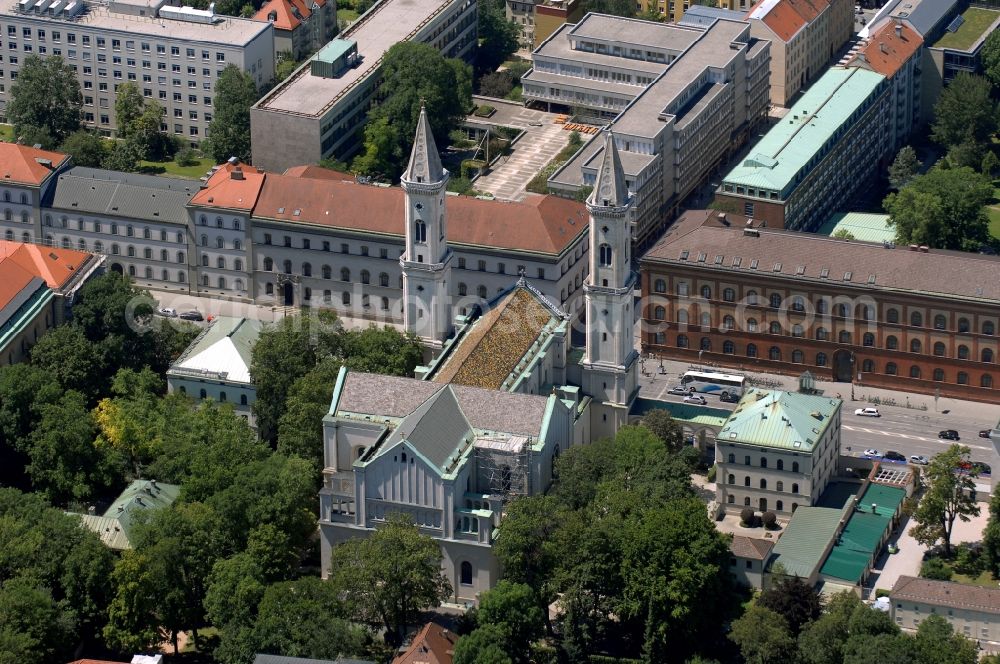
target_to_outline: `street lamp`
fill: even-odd
[[[855,376],[854,370],[855,364],[855,356],[852,351],[850,359],[851,365],[851,400],[855,402],[855,394],[854,390]]]

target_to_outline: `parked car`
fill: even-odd
[[[177,317],[177,313],[175,309],[167,307],[157,309],[156,313],[161,316],[170,318]]]
[[[707,400],[703,397],[699,395],[695,394],[691,394],[683,399],[683,402],[686,403],[702,405],[707,405]]]
[[[876,417],[880,417],[880,413],[878,409],[874,407],[867,407],[863,408],[855,409],[855,416]]]
[[[724,402],[735,403],[739,402],[740,398],[738,395],[727,392],[723,392],[720,396],[720,401]]]
[[[888,451],[884,454],[883,458],[887,460],[906,462],[906,457],[898,452],[894,451]]]
[[[878,450],[874,448],[869,448],[864,451],[864,456],[871,457],[880,457],[882,456]]]
[[[678,386],[673,387],[668,390],[668,394],[686,396],[690,394],[689,390],[683,386],[678,385]]]
[[[981,438],[985,438],[989,439],[992,430],[991,429],[988,429],[984,430],[980,430],[977,435]]]
[[[921,455],[912,455],[909,460],[911,464],[920,465],[929,465],[929,460],[927,456]]]
[[[199,311],[195,310],[191,310],[179,314],[179,318],[186,320],[193,321],[203,321],[204,319],[203,315]]]
[[[980,476],[991,475],[991,467],[987,464],[983,462],[973,462],[971,465],[972,469],[976,471]]]
[[[952,430],[943,430],[939,432],[938,437],[940,439],[957,441],[960,440],[960,436],[956,430]]]

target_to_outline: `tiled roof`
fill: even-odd
[[[0,240],[0,265],[10,263],[15,264],[30,274],[42,278],[50,288],[59,289],[67,285],[92,255],[87,252]]]
[[[837,416],[842,404],[839,399],[781,391],[750,388],[745,394],[717,436],[718,441],[743,443],[758,446],[812,453],[814,446]]]
[[[397,236],[404,234],[405,204],[404,193],[401,188],[364,185],[325,176],[320,179],[309,176],[298,177],[267,174],[253,213],[256,218],[317,225]],[[587,229],[588,217],[582,203],[559,197],[530,194],[521,202],[488,201],[464,196],[447,196],[448,239],[451,243],[551,254],[558,254]],[[205,193],[195,196],[195,203]]]
[[[768,540],[738,535],[734,535],[730,545],[730,551],[736,557],[745,559],[766,560],[774,546],[773,540]]]
[[[877,30],[851,60],[847,64],[860,64],[888,78],[893,77],[899,70],[920,48],[923,43],[923,39],[919,34],[906,24],[898,24],[900,31],[897,35],[897,23],[887,22]]]
[[[404,653],[393,660],[393,664],[452,664],[454,647],[458,639],[457,635],[434,622],[426,624],[413,640],[410,646]]]
[[[309,658],[304,658],[266,654],[257,654],[252,664],[376,664],[368,660],[362,660],[350,658],[338,658],[334,660],[324,660]]]
[[[5,325],[10,317],[40,288],[44,287],[42,280],[32,273],[13,261],[4,259],[0,264],[0,326]],[[37,282],[32,285],[33,280]]]
[[[740,220],[727,227],[715,223],[716,211],[687,211],[678,219],[662,240],[642,258],[644,264],[663,263],[688,267],[727,270],[740,275],[778,276],[813,283],[828,283],[833,287],[850,286],[876,290],[894,290],[972,299],[997,304],[1000,300],[1000,258],[971,253],[940,250],[912,251],[907,247],[887,248],[883,245],[841,240],[808,233],[760,228],[755,235],[744,235]],[[702,253],[707,257],[704,265],[696,260]],[[719,265],[713,264],[716,256],[723,257]]]
[[[761,20],[781,39],[786,42],[790,41],[799,31],[817,18],[830,5],[829,0],[762,0],[747,12],[747,20]]]
[[[103,214],[152,221],[170,221],[187,224],[188,214],[185,206],[198,189],[197,182],[176,178],[131,174],[92,168],[76,167],[59,174],[48,203],[54,209],[84,213]]]
[[[192,343],[180,358],[175,362],[170,371],[182,370],[204,372],[212,374],[225,374],[225,381],[251,384],[250,368],[252,357],[252,349],[261,332],[262,324],[259,320],[234,317],[217,317]]]
[[[294,4],[289,0],[269,0],[252,16],[253,20],[272,23],[276,29],[292,31],[301,24],[301,18],[308,18],[311,13],[305,5]],[[275,19],[271,20],[270,15],[274,11]]]
[[[226,163],[219,167],[206,183],[206,187],[197,193],[191,200],[192,205],[247,211],[252,210],[257,201],[264,182],[264,174],[252,166]]]
[[[439,383],[450,383],[496,390],[501,389],[517,365],[548,326],[559,321],[558,317],[527,288],[518,287],[508,293],[461,337],[443,365],[432,379]]]
[[[0,143],[0,182],[24,184],[38,186],[54,171],[64,164],[70,157],[60,153],[36,149],[32,147],[11,143]],[[37,160],[48,161],[47,165]]]
[[[304,177],[316,179],[355,181],[355,176],[349,173],[334,170],[316,165],[310,164],[291,167],[284,171],[284,175],[295,177]]]
[[[894,601],[903,600],[945,607],[974,610],[992,614],[1000,614],[1000,589],[989,588],[944,581],[940,581],[900,575],[890,593],[890,598]]]

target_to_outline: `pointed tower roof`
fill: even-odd
[[[614,139],[613,132],[607,127],[603,131],[605,141],[601,166],[598,172],[594,189],[587,201],[588,205],[594,207],[625,207],[630,201],[620,157]]]
[[[442,181],[445,177],[445,172],[441,163],[424,105],[422,103],[414,140],[408,167],[401,178],[409,182],[436,183]]]

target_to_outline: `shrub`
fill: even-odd
[[[934,580],[947,581],[951,580],[953,572],[940,558],[935,557],[927,560],[923,563],[920,572],[921,577]]]
[[[199,162],[197,155],[194,149],[190,147],[185,147],[178,151],[175,157],[177,165],[183,167],[188,167],[197,165]]]
[[[740,514],[741,521],[741,525],[748,527],[753,525],[755,518],[755,513],[753,509],[749,507],[744,507]]]
[[[761,519],[763,524],[765,528],[769,529],[773,529],[775,527],[777,520],[776,516],[772,511],[768,511],[763,513]]]
[[[496,110],[492,105],[484,104],[477,107],[474,114],[479,117],[488,117],[492,115]]]
[[[978,550],[974,549],[967,544],[956,546],[956,555],[952,566],[955,572],[972,577],[979,576],[986,568],[985,560]]]
[[[717,468],[715,464],[708,470],[707,477],[707,482],[713,482],[716,480],[717,472]]]
[[[891,592],[890,590],[882,588],[878,588],[875,593],[875,597],[877,598],[890,596]]]

